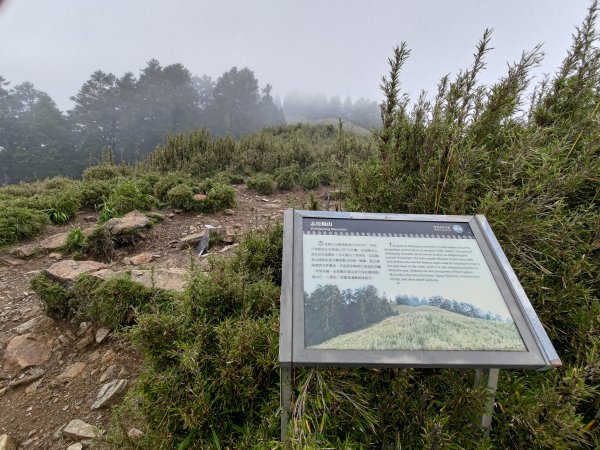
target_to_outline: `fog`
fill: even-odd
[[[413,51],[402,76],[404,90],[413,94],[424,88],[432,91],[441,76],[468,66],[477,41],[486,28],[494,28],[491,51],[482,81],[493,81],[504,73],[507,61],[517,60],[522,52],[542,42],[546,56],[537,74],[554,72],[566,52],[575,26],[581,22],[589,5],[587,1],[413,1],[307,0],[303,1],[179,0],[169,2],[146,0],[109,0],[97,1],[65,0],[50,3],[46,0],[6,0],[0,3],[0,74],[13,85],[27,81],[49,94],[61,110],[73,108],[70,99],[97,68],[120,77],[130,70],[136,75],[154,57],[164,65],[182,63],[194,76],[206,74],[215,79],[233,66],[251,68],[261,85],[272,84],[274,97],[282,100],[289,92],[321,93],[342,98],[380,100],[379,84],[394,46],[405,40]]]

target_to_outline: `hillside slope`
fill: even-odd
[[[403,350],[479,350],[519,351],[525,350],[517,330],[513,324],[509,324],[468,317],[430,306],[404,307],[397,316],[390,317],[370,327],[357,331],[337,336],[323,343],[312,347],[318,349]]]

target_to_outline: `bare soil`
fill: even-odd
[[[10,378],[0,370],[0,435],[7,433],[18,443],[20,449],[65,449],[74,441],[61,436],[60,430],[73,419],[79,419],[105,430],[110,428],[111,409],[90,410],[102,385],[101,376],[110,366],[115,366],[114,378],[126,378],[131,383],[139,372],[142,361],[132,346],[123,338],[113,335],[100,344],[95,341],[83,348],[78,348],[78,344],[102,325],[96,323],[88,332],[79,334],[80,322],[57,320],[53,326],[44,331],[53,341],[53,348],[48,361],[40,366],[45,372],[35,390],[35,382],[14,387],[8,386],[30,373],[27,369]],[[238,236],[271,220],[280,220],[286,208],[303,208],[309,195],[303,191],[280,192],[267,196],[257,195],[242,185],[237,187],[237,207],[227,213],[200,214],[163,209],[158,211],[167,218],[144,232],[144,238],[134,245],[119,248],[111,265],[118,270],[135,268],[129,264],[129,257],[145,252],[155,255],[156,259],[146,266],[161,268],[188,268],[190,264],[190,251],[177,249],[177,241],[185,235],[200,231],[207,225],[233,227]],[[58,260],[59,256],[41,253],[23,261],[19,266],[0,266],[0,363],[3,358],[8,343],[16,334],[14,328],[30,319],[44,314],[44,304],[28,285],[32,277]],[[74,220],[65,225],[48,227],[43,234],[30,242],[38,241],[76,226],[86,227],[97,220],[97,212],[81,212]],[[73,378],[59,378],[65,369],[75,363],[85,363],[83,371]],[[224,247],[210,248],[209,253],[226,256],[228,251],[222,252]],[[328,189],[322,189],[316,193],[321,203]],[[87,444],[94,448],[104,448],[103,442],[99,441]]]

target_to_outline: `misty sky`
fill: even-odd
[[[589,2],[578,0],[561,1],[515,0],[428,1],[374,0],[173,0],[169,1],[145,0],[0,0],[0,74],[14,85],[28,80],[51,95],[61,109],[70,108],[69,96],[73,96],[94,70],[101,69],[119,76],[128,71],[138,72],[154,56],[164,65],[181,62],[195,75],[207,74],[216,78],[234,65],[252,69],[262,86],[269,82],[281,99],[288,91],[317,92],[343,97],[381,99],[379,88],[380,78],[387,70],[387,59],[396,45],[405,40],[413,52],[402,75],[403,90],[414,93],[425,87],[431,93],[440,77],[469,65],[476,44],[486,27],[495,29],[491,46],[495,48],[488,58],[488,68],[481,80],[491,82],[504,74],[507,61],[518,59],[522,51],[543,42],[546,58],[538,73],[553,73],[568,49],[574,28],[584,18]]]

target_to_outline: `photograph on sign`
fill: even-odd
[[[358,220],[330,218],[326,219],[305,217],[302,224],[304,312],[304,348],[316,350],[479,351],[523,352],[527,349],[468,223],[412,221]]]

